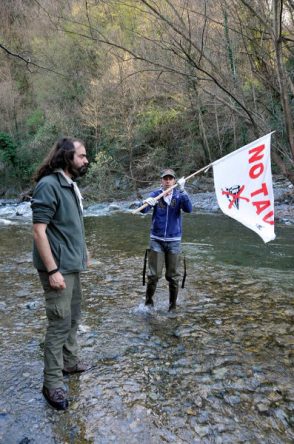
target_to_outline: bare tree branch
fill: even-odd
[[[51,72],[57,75],[61,76],[65,78],[70,78],[70,77],[54,70],[51,68],[45,67],[38,64],[34,62],[28,57],[26,58],[19,54],[13,52],[6,47],[2,44],[0,42],[0,48],[6,53],[10,56],[20,60],[26,64],[29,71],[31,72],[30,70],[30,66],[36,67],[36,68],[44,70],[48,72]]]

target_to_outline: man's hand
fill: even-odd
[[[157,204],[157,200],[156,199],[152,197],[147,197],[149,198],[145,199],[143,203],[147,203],[149,206],[153,207]]]
[[[49,275],[49,283],[52,288],[56,290],[61,290],[66,288],[66,285],[62,274],[58,271],[57,272],[51,275]]]
[[[185,190],[185,183],[186,181],[184,177],[180,178],[177,182],[177,183],[179,187],[180,192],[186,191]]]

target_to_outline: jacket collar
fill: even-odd
[[[72,188],[72,183],[68,181],[67,180],[64,176],[61,171],[57,170],[54,171],[54,172],[56,175],[59,181],[61,186],[66,187]]]

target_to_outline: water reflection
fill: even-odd
[[[147,311],[144,306],[144,288],[141,284],[143,253],[148,243],[150,218],[123,214],[115,214],[107,217],[86,218],[86,229],[89,248],[93,257],[93,265],[83,276],[85,293],[84,314],[79,334],[82,356],[93,362],[94,367],[84,375],[67,378],[72,404],[68,412],[55,412],[46,405],[40,393],[42,382],[42,345],[46,322],[40,285],[31,264],[31,226],[3,226],[0,231],[1,253],[0,348],[2,360],[0,382],[0,441],[7,443],[31,442],[54,443],[179,443],[290,443],[294,440],[293,327],[294,312],[293,303],[293,227],[277,227],[277,240],[266,245],[255,234],[224,216],[194,215],[185,218],[183,247],[188,263],[187,287],[179,295],[179,308],[175,314],[168,313],[168,289],[164,280],[160,281],[154,311]]]

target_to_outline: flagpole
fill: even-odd
[[[214,164],[212,163],[211,163],[206,166],[198,170],[185,178],[185,182],[186,181],[203,171],[208,171],[208,169]],[[157,196],[154,198],[156,202],[162,197],[163,197],[167,194],[173,189],[178,186],[178,183],[177,183],[165,190]],[[145,203],[138,208],[132,211],[132,214],[136,214],[148,206],[148,203]]]

